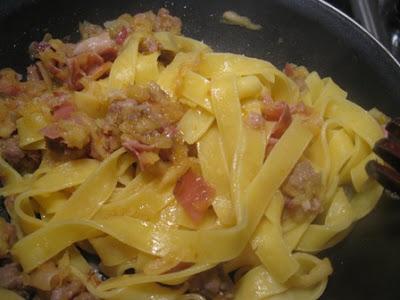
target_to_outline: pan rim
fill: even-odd
[[[396,66],[400,69],[400,63],[389,50],[366,29],[352,18],[342,11],[326,1],[327,0],[317,0],[314,2],[318,2],[320,3],[337,14],[341,18],[351,23],[357,29],[367,36],[370,39],[381,48],[386,55],[391,59]]]

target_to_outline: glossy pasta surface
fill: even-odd
[[[301,66],[289,64],[281,71],[270,62],[233,53],[217,53],[204,43],[181,35],[181,21],[162,8],[157,14],[146,12],[132,16],[128,14],[99,26],[85,22],[81,24],[82,41],[73,44],[49,37],[31,45],[31,53],[36,62],[29,67],[26,81],[10,69],[0,70],[0,151],[1,194],[11,219],[9,223],[0,219],[0,256],[9,259],[23,280],[17,285],[0,284],[0,299],[21,299],[32,286],[40,299],[115,299],[318,299],[322,294],[333,271],[329,258],[319,258],[316,253],[340,242],[349,232],[353,224],[372,210],[382,194],[382,188],[368,177],[364,169],[367,162],[376,158],[371,149],[377,140],[385,136],[381,125],[369,112],[347,99],[347,94],[330,78],[323,78]]]

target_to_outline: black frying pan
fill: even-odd
[[[280,67],[287,61],[305,65],[311,70],[316,70],[323,76],[330,76],[349,93],[349,98],[367,108],[375,106],[392,116],[400,116],[400,67],[388,53],[368,34],[347,17],[326,4],[316,0],[219,0],[197,1],[193,0],[151,1],[146,0],[114,1],[106,0],[88,1],[68,0],[64,1],[44,0],[2,0],[0,4],[0,67],[12,66],[21,71],[29,64],[27,49],[32,40],[40,40],[45,32],[50,32],[59,37],[70,36],[75,39],[78,22],[83,20],[98,23],[115,18],[125,12],[134,13],[150,9],[156,10],[163,6],[169,9],[184,21],[184,34],[204,41],[216,50],[233,52],[266,59]],[[328,256],[332,259],[334,271],[323,299],[400,299],[400,202],[384,196],[373,213],[358,223],[348,238],[334,248],[324,252],[320,256]],[[252,31],[220,23],[220,17],[224,11],[230,9],[250,17],[254,22],[263,25],[263,31]]]

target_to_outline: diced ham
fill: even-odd
[[[122,28],[117,34],[115,38],[115,41],[118,45],[122,45],[125,41],[129,34],[129,33],[128,29],[124,26]]]
[[[75,113],[75,108],[73,104],[67,100],[60,105],[56,107],[55,108],[53,112],[53,116],[55,120],[65,119],[69,119],[71,116],[74,111]]]
[[[183,208],[185,211],[195,223],[199,223],[204,218],[207,211],[212,202],[215,195],[215,189],[206,182],[202,176],[198,175],[190,169],[178,180],[174,189],[174,194],[178,202]]]
[[[100,55],[104,52],[111,48],[115,48],[115,42],[112,40],[107,32],[105,32],[101,34],[87,39],[82,41],[76,45],[72,55],[76,56],[86,52],[94,52]]]

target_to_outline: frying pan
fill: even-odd
[[[28,45],[34,40],[40,40],[45,32],[50,32],[56,36],[77,39],[78,21],[87,20],[94,23],[100,23],[117,17],[124,12],[135,13],[146,10],[166,7],[174,14],[182,18],[184,26],[184,34],[204,41],[217,51],[227,51],[267,59],[281,68],[287,61],[307,66],[311,70],[317,70],[321,76],[330,76],[349,93],[349,98],[366,108],[377,107],[391,116],[400,115],[400,66],[388,52],[364,30],[353,21],[323,1],[311,0],[217,0],[197,1],[193,0],[115,1],[104,0],[88,1],[71,0],[65,1],[43,0],[3,0],[0,4],[0,67],[13,67],[21,72],[30,63],[27,52]],[[400,202],[385,194],[373,212],[357,224],[351,234],[337,246],[320,254],[331,258],[334,268],[334,273],[331,277],[326,292],[321,299],[400,299],[400,258]],[[223,12],[229,9],[251,18],[254,22],[263,25],[262,31],[250,31],[240,27],[221,24],[220,19]]]

